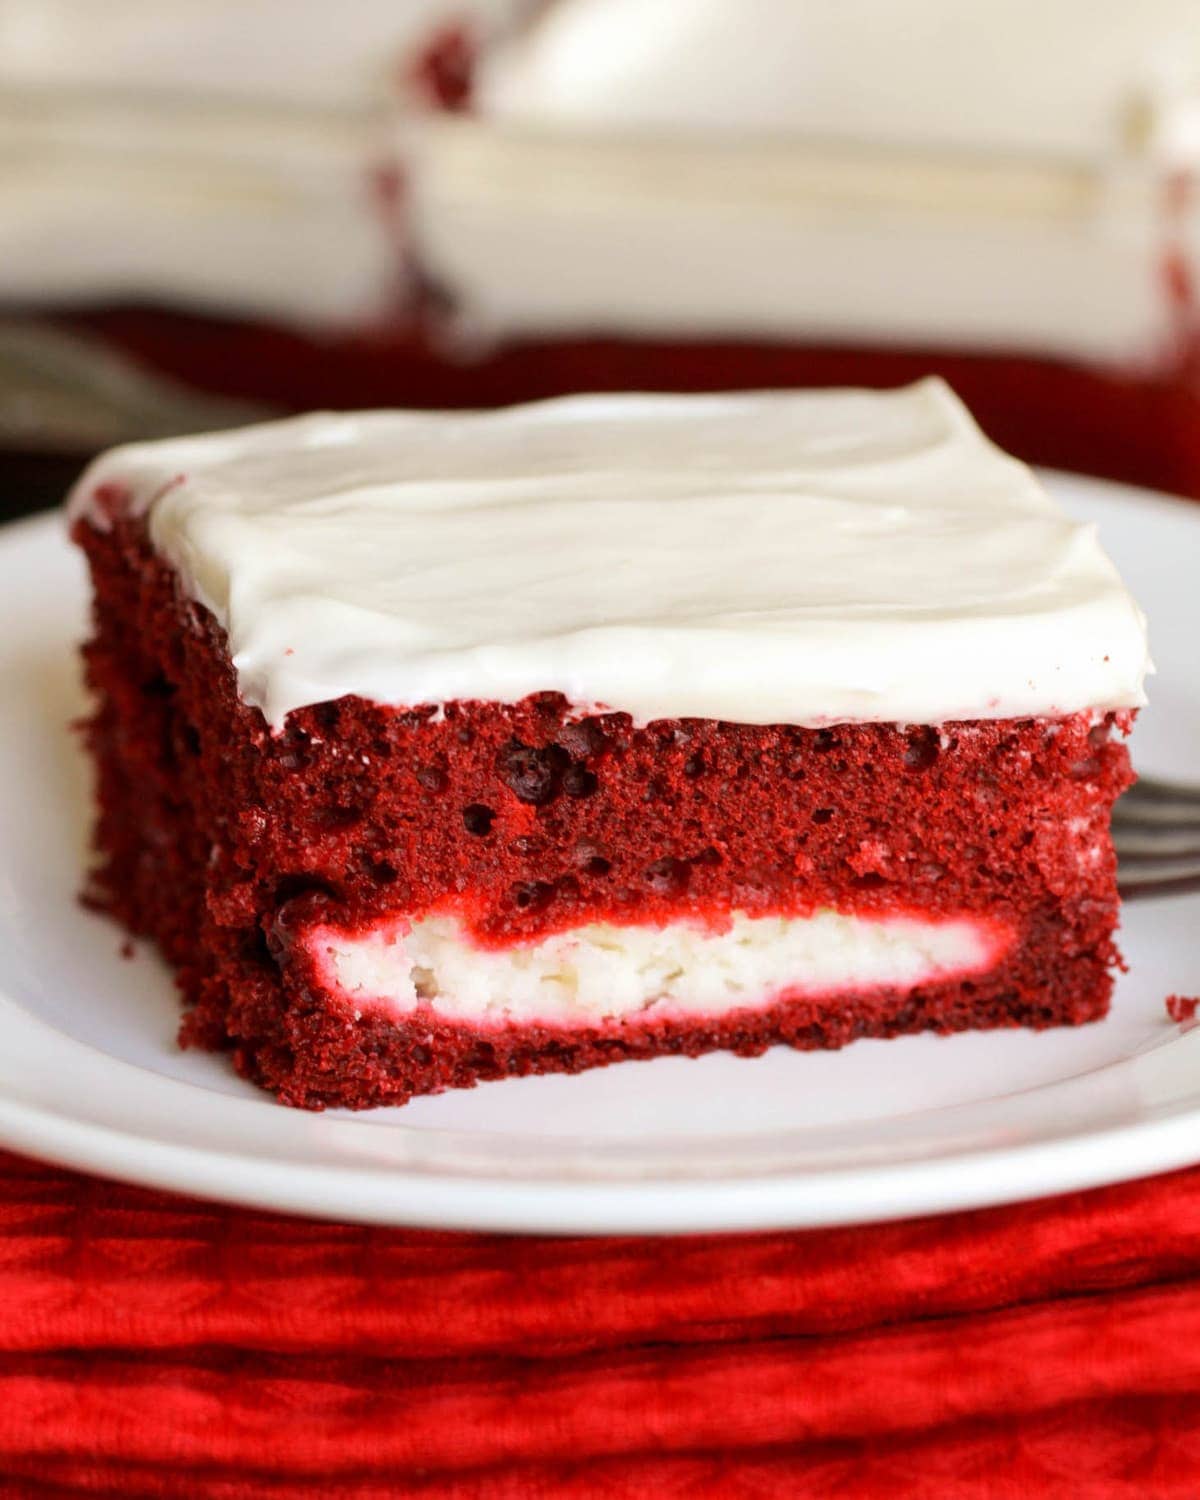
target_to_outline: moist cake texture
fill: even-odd
[[[698,398],[583,398],[494,413],[327,416],[115,451],[94,465],[72,496],[73,533],[87,552],[95,586],[95,633],[86,649],[100,812],[91,898],[164,950],[186,999],[185,1041],[231,1049],[237,1067],[291,1104],[367,1106],[491,1078],[673,1053],[841,1045],[862,1035],[1088,1021],[1106,1011],[1118,904],[1107,817],[1130,774],[1124,745],[1146,665],[1143,621],[1089,529],[1066,521],[1027,470],[990,447],[946,388],[929,383],[902,391]]]

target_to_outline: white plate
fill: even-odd
[[[345,1219],[469,1228],[587,1232],[710,1230],[847,1223],[988,1204],[1115,1180],[1200,1161],[1200,1035],[1167,1022],[1163,996],[1200,990],[1200,896],[1178,896],[1128,907],[1122,940],[1130,964],[1108,1021],[1086,1028],[860,1042],[838,1054],[773,1052],[751,1061],[724,1055],[621,1065],[579,1076],[504,1081],[361,1115],[288,1111],[234,1076],[225,1058],[176,1050],[177,1001],[167,972],[147,950],[125,960],[115,928],[76,905],[87,819],[87,772],[66,723],[81,707],[72,647],[81,633],[85,595],[82,565],[52,517],[0,530],[0,890],[0,1141],[18,1150],[120,1178],[256,1205]],[[1200,506],[1058,475],[1051,481],[1074,512],[1094,517],[1132,587],[1151,613],[1159,675],[1135,741],[1142,769],[1162,774],[1200,775],[1200,686],[1191,672],[1199,617]]]

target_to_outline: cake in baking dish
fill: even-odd
[[[1200,18],[1191,0],[1149,0],[1136,6],[1080,0],[964,7],[958,0],[869,0],[789,5],[766,0],[554,0],[502,40],[479,44],[464,86],[461,67],[411,139],[406,217],[416,264],[429,286],[434,345],[481,400],[524,399],[570,389],[705,389],[898,384],[934,372],[951,380],[989,436],[1023,458],[1200,495],[1200,329],[1194,285],[1199,258]]]
[[[1090,528],[1069,522],[1029,470],[988,443],[950,390],[932,380],[906,389],[708,396],[584,396],[489,412],[321,415],[111,451],[87,470],[68,507],[94,581],[94,632],[86,650],[99,807],[91,898],[167,955],[187,1002],[184,1041],[231,1049],[237,1068],[293,1105],[366,1107],[482,1080],[714,1049],[819,1048],[920,1030],[1077,1023],[1103,1016],[1109,1001],[1118,905],[1108,815],[1131,773],[1123,739],[1141,699],[1147,652],[1142,618]]]
[[[144,4],[61,0],[72,21],[47,42],[42,0],[6,0],[15,17],[0,73],[0,173],[12,210],[0,224],[0,298],[9,310],[37,310],[191,386],[262,403],[262,413],[325,406],[477,407],[589,391],[899,385],[935,372],[949,379],[991,438],[1021,458],[1200,495],[1200,363],[1194,286],[1200,248],[1199,16],[1193,0],[1016,0],[972,7],[957,0],[740,0],[559,0],[530,7],[356,0],[336,13],[269,0],[254,7],[192,0],[148,49]],[[287,27],[287,48],[245,44],[257,43]],[[414,74],[426,107],[412,111]]]

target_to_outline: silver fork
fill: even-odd
[[[1112,823],[1114,843],[1118,858],[1118,882],[1126,899],[1200,888],[1200,788],[1142,776],[1115,804]]]

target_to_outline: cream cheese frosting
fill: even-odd
[[[479,334],[602,333],[833,340],[1031,351],[1121,363],[1159,358],[1176,331],[1163,268],[1166,250],[1200,261],[1200,221],[1194,203],[1169,185],[1200,162],[1200,15],[1190,0],[1065,0],[970,7],[959,0],[819,0],[801,5],[771,0],[562,0],[480,60],[471,117],[430,117],[413,146],[412,215],[417,252]]]
[[[397,707],[470,700],[515,702],[534,692],[559,691],[580,709],[626,710],[638,720],[695,716],[747,723],[920,722],[1058,714],[1139,706],[1147,663],[1144,621],[1090,527],[1068,521],[1030,470],[993,447],[945,385],[931,380],[896,392],[845,390],[717,396],[580,396],[490,412],[322,414],[209,435],[119,447],[93,463],[70,496],[70,514],[105,528],[113,501],[146,518],[152,543],[225,630],[242,696],[278,728],[293,709],[350,693]]]

